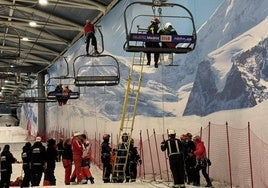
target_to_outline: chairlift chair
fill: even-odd
[[[120,80],[120,76],[119,65],[117,59],[110,55],[104,55],[102,54],[96,57],[83,55],[81,55],[76,57],[73,63],[73,67],[74,77],[75,81],[74,84],[79,87],[83,87],[104,86],[111,86],[118,85]],[[77,62],[80,60],[80,63]],[[98,60],[99,62],[96,61]]]
[[[127,52],[138,52],[151,53],[155,52],[164,53],[171,53],[182,54],[190,52],[194,50],[196,45],[196,38],[197,38],[195,26],[193,16],[189,10],[185,7],[179,4],[173,3],[167,3],[164,1],[154,1],[152,2],[134,2],[129,4],[126,8],[124,12],[124,21],[125,25],[126,41],[123,48]],[[140,25],[139,20],[148,20],[153,18],[157,17],[162,20],[164,19],[168,20],[172,19],[174,21],[181,23],[188,23],[191,30],[189,33],[180,35],[167,35],[155,34],[137,33],[134,29],[134,24]],[[153,11],[153,14],[146,14],[134,15],[132,20],[129,25],[128,16],[128,12],[131,7],[133,8],[135,6],[139,6],[152,7]],[[179,44],[174,48],[163,48],[145,47],[144,42],[159,42],[157,43],[166,42],[173,42]],[[159,15],[156,16],[155,9],[158,8]],[[165,14],[162,14],[162,9],[166,10]],[[133,14],[133,11],[130,12]],[[173,13],[176,12],[176,15]],[[172,10],[174,11],[167,11]]]
[[[50,77],[47,81],[46,85],[47,91],[47,99],[50,100],[54,100],[52,101],[56,102],[58,97],[67,97],[69,99],[78,99],[80,96],[80,92],[78,91],[73,91],[71,89],[69,93],[68,91],[68,96],[64,96],[66,95],[63,93],[59,93],[55,92],[55,85],[60,83],[61,85],[63,80],[67,80],[65,84],[63,84],[69,87],[72,83],[74,79],[73,77],[65,76],[62,76],[58,77]],[[52,90],[50,89],[53,88]]]
[[[0,27],[1,32],[0,41],[0,59],[10,59],[15,60],[19,58],[20,56],[21,46],[21,42],[20,35],[16,29],[14,27],[6,25],[7,24],[1,24]]]

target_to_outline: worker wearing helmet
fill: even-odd
[[[109,134],[104,134],[103,137],[103,141],[101,145],[101,160],[103,164],[103,179],[104,183],[109,183],[110,181],[110,176],[112,169],[112,165],[110,163],[111,157],[111,153],[112,149],[109,142],[110,136]]]
[[[151,21],[151,25],[148,27],[147,34],[153,34],[151,35],[159,34],[160,30],[159,26],[158,25],[160,22],[158,18],[153,18]],[[158,42],[146,42],[145,45],[148,48],[159,48],[160,46]],[[159,52],[155,52],[154,55],[154,59],[155,65],[154,63],[155,68],[158,68],[159,54]],[[146,56],[147,54],[147,65],[150,65],[151,61],[151,53],[147,53]]]
[[[177,140],[175,130],[171,130],[173,129],[169,130],[168,131],[168,140],[163,140],[163,142],[161,142],[161,149],[162,151],[166,151],[167,149],[167,152],[169,160],[170,168],[173,176],[174,186],[172,187],[184,188],[185,186],[185,178],[184,163],[183,146],[182,142],[178,139]]]
[[[114,172],[113,177],[113,181],[119,183],[125,182],[123,181],[126,180],[126,182],[129,182],[130,178],[129,169],[129,161],[127,160],[128,158],[128,146],[129,136],[127,133],[123,133],[121,137],[121,143],[118,144],[117,156],[117,160],[116,163],[121,165],[119,165],[116,167],[118,172],[117,176]],[[126,165],[125,168],[124,167],[125,164]],[[125,172],[124,170],[125,169]]]
[[[175,30],[170,22],[167,22],[164,27],[160,32],[162,35],[177,35],[177,31]],[[172,42],[162,42],[162,47],[165,48],[175,48],[178,43]]]
[[[194,153],[195,149],[195,145],[193,141],[192,140],[192,134],[190,133],[188,133],[184,136],[186,136],[185,149],[185,166],[187,177],[187,184],[193,184],[194,182],[194,176],[195,172],[196,160]]]

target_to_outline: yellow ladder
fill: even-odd
[[[125,95],[123,108],[119,134],[117,138],[117,149],[115,161],[112,172],[112,180],[115,182],[123,182],[126,178],[126,174],[125,174],[128,163],[128,159],[130,142],[132,137],[132,133],[134,125],[140,91],[142,80],[142,71],[143,73],[145,55],[144,53],[137,55],[135,52],[132,57],[132,63],[128,79]],[[122,138],[123,134],[127,134],[128,138],[127,142],[123,144]],[[119,153],[123,153],[126,155],[119,155]],[[124,145],[124,147],[119,147]]]

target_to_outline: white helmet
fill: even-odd
[[[169,22],[167,22],[164,27],[166,29],[167,29],[171,26],[173,25]]]
[[[175,135],[175,133],[176,135],[175,130],[171,129],[169,130],[168,131],[168,135]]]

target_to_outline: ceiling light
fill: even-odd
[[[22,41],[29,41],[29,38],[28,37],[24,37],[23,36]]]
[[[39,4],[42,5],[47,5],[48,3],[48,1],[46,0],[39,0]]]
[[[30,21],[29,24],[31,27],[36,27],[37,25],[38,24],[34,21]]]

